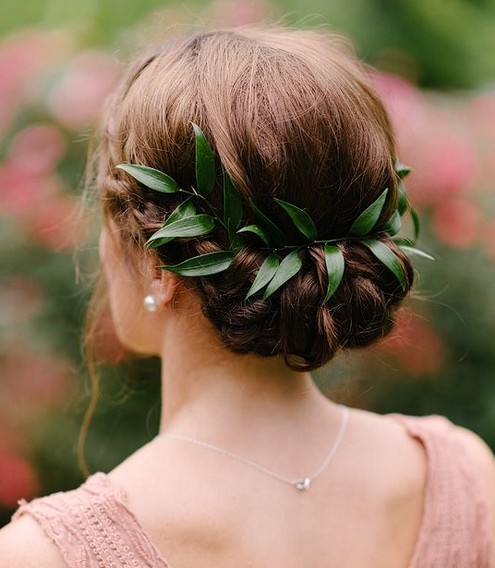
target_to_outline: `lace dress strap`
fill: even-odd
[[[131,567],[168,568],[157,548],[153,545],[127,506],[124,492],[113,486],[105,474],[97,473],[89,478],[83,485],[72,491],[55,493],[51,495],[33,500],[29,503],[22,501],[13,518],[26,514],[31,515],[40,525],[49,538],[56,544],[69,568],[110,568]]]
[[[410,435],[420,440],[424,446],[428,460],[426,490],[423,519],[415,551],[410,568],[490,568],[493,554],[490,526],[490,518],[487,497],[477,473],[465,452],[464,444],[455,427],[449,420],[441,416],[411,417],[398,414],[389,415],[402,423]]]

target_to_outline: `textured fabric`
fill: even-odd
[[[124,493],[112,485],[108,477],[101,472],[91,476],[80,488],[67,492],[61,492],[34,500],[30,503],[20,502],[21,506],[14,515],[14,519],[27,512],[37,520],[45,532],[58,547],[68,567],[73,568],[112,568],[129,567],[168,568],[166,563],[127,507]]]
[[[418,539],[410,568],[491,568],[493,555],[491,535],[490,516],[486,497],[477,474],[469,460],[462,443],[453,424],[442,416],[412,417],[395,414],[390,416],[404,425],[410,435],[422,441],[428,458],[426,489],[423,518]]]
[[[443,417],[435,416],[417,418],[396,414],[389,416],[402,424],[410,435],[420,440],[424,445],[428,461],[424,513],[414,553],[409,568],[491,568],[492,547],[488,506],[480,482],[467,457],[451,423]],[[30,503],[22,502],[14,518],[26,513],[34,517],[61,552],[68,568],[102,568],[136,566],[158,568],[167,568],[166,562],[127,507],[125,493],[112,485],[106,474],[98,473],[90,477],[79,489],[36,499]]]

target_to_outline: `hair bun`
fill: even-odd
[[[318,241],[345,238],[358,216],[388,191],[376,226],[380,229],[392,218],[398,202],[399,177],[393,166],[397,151],[388,115],[359,63],[348,50],[343,51],[340,36],[303,30],[241,28],[236,30],[191,34],[163,44],[128,72],[107,108],[101,144],[98,148],[99,190],[105,212],[117,223],[124,246],[141,252],[165,216],[170,214],[172,203],[145,190],[140,184],[121,176],[118,184],[102,182],[116,174],[117,164],[142,164],[168,174],[182,189],[196,187],[194,142],[189,131],[191,123],[201,125],[215,155],[241,194],[242,202],[252,201],[287,235],[296,230],[289,216],[273,201],[275,197],[307,212],[317,229]],[[301,250],[302,269],[264,301],[259,294],[244,299],[267,253],[256,242],[246,244],[225,272],[190,279],[202,300],[205,314],[217,329],[227,347],[236,352],[284,356],[291,368],[312,370],[328,362],[339,349],[365,346],[388,333],[393,324],[393,313],[412,285],[413,275],[408,259],[390,240],[385,241],[403,266],[406,283],[402,288],[394,275],[362,242],[341,240],[338,245],[345,257],[344,278],[329,302],[322,306],[328,284],[323,247],[318,244],[307,244]],[[225,235],[219,222],[208,234],[177,239],[155,249],[161,264],[176,264],[199,254],[225,250]],[[213,211],[220,210],[225,198],[219,181],[208,196]],[[256,223],[247,213],[245,220]]]
[[[357,241],[345,245],[346,269],[342,290],[337,291],[332,315],[338,332],[338,342],[341,348],[358,348],[368,346],[387,335],[392,329],[395,322],[395,312],[409,292],[414,280],[414,273],[409,259],[391,240],[387,238],[387,246],[393,250],[401,263],[406,279],[406,285],[403,290],[393,273],[377,259],[363,242]]]
[[[339,245],[345,254],[346,264],[343,282],[329,303],[322,305],[327,286],[325,262],[322,247],[316,245],[302,250],[303,269],[267,300],[263,300],[256,296],[244,300],[254,272],[264,260],[262,253],[256,250],[242,250],[226,273],[198,279],[198,289],[203,301],[204,313],[220,332],[223,342],[233,351],[239,353],[254,353],[265,356],[283,355],[288,365],[297,370],[313,370],[325,364],[341,349],[364,347],[385,336],[393,327],[395,311],[411,287],[413,280],[413,272],[407,257],[397,249],[397,253],[407,277],[407,288],[403,290],[392,273],[375,258],[364,243],[356,241]]]

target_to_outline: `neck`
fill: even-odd
[[[292,371],[285,363],[283,357],[262,357],[250,354],[244,355],[234,354],[223,346],[213,330],[196,330],[188,323],[181,326],[175,326],[170,334],[164,333],[162,345],[162,411],[160,431],[180,433],[233,447],[249,446],[248,440],[267,438],[282,440],[293,434],[314,434],[315,428],[321,427],[324,415],[328,425],[328,402],[315,386],[309,373]],[[335,422],[339,414],[335,408]]]

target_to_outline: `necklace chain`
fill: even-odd
[[[301,491],[309,489],[312,483],[325,469],[330,463],[336,454],[344,436],[347,427],[349,416],[349,410],[346,406],[342,406],[342,415],[340,427],[328,454],[322,463],[311,476],[305,476],[299,479],[291,479],[269,469],[260,464],[229,451],[201,440],[177,433],[164,433],[159,436],[179,440],[212,450],[252,467],[274,478],[289,484]]]

